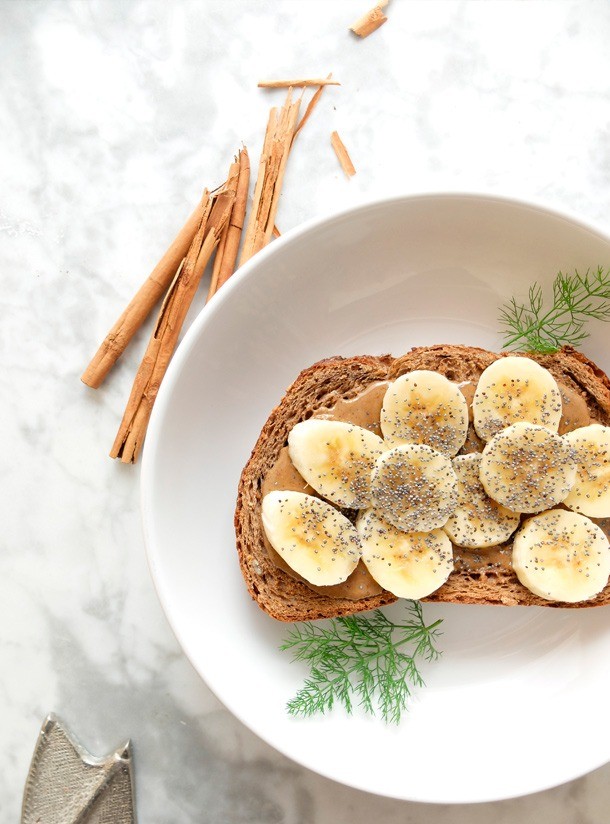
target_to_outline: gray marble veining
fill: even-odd
[[[149,330],[140,333],[102,390],[88,391],[79,381],[80,373],[110,325],[189,212],[203,185],[216,185],[241,141],[247,144],[256,165],[269,104],[280,95],[256,89],[257,79],[297,73],[335,74],[343,86],[329,89],[291,156],[277,222],[282,232],[309,218],[387,193],[453,189],[488,191],[541,199],[610,228],[610,7],[604,0],[531,2],[391,0],[388,23],[364,42],[351,37],[346,28],[367,5],[350,0],[279,0],[87,2],[0,1],[0,294],[2,527],[0,534],[0,700],[4,711],[0,742],[0,820],[17,820],[23,786],[40,723],[49,711],[58,712],[92,752],[103,753],[127,736],[134,742],[140,821],[311,824],[379,821],[448,824],[529,820],[570,824],[604,821],[610,797],[610,766],[554,791],[492,805],[457,807],[423,806],[377,798],[342,787],[298,767],[269,748],[226,712],[185,660],[162,614],[146,565],[138,506],[138,469],[113,463],[107,456]],[[333,128],[342,134],[358,172],[346,180],[328,144]]]

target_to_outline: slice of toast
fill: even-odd
[[[301,372],[267,420],[241,476],[235,514],[236,543],[242,572],[250,594],[262,609],[278,620],[292,622],[341,616],[376,608],[397,601],[396,597],[387,591],[358,600],[332,597],[315,591],[276,565],[267,549],[261,518],[262,487],[266,475],[276,462],[293,426],[340,401],[353,399],[373,384],[382,381],[390,381],[407,372],[418,369],[435,370],[455,382],[476,382],[484,369],[497,359],[512,353],[497,354],[475,347],[448,345],[437,345],[430,347],[419,347],[400,357],[380,356],[335,357],[322,360]],[[455,569],[442,587],[423,600],[473,604],[521,605],[589,607],[610,604],[610,584],[593,600],[572,605],[545,600],[536,596],[521,584],[509,564],[498,564],[492,552],[490,560],[473,566],[464,561],[474,551],[455,548]],[[569,346],[551,355],[527,354],[551,372],[557,381],[580,395],[586,402],[591,419],[604,425],[610,425],[610,381],[603,371],[583,355]]]

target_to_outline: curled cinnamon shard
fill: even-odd
[[[339,136],[337,130],[331,133],[331,144],[336,154],[340,164],[343,170],[348,177],[350,177],[356,174],[356,170],[344,144]]]
[[[258,88],[279,88],[302,87],[313,86],[336,85],[341,85],[339,81],[334,80],[333,81],[330,76],[326,78],[300,78],[292,80],[260,81],[258,83]]]
[[[386,22],[388,18],[384,15],[383,9],[387,4],[389,0],[383,0],[366,13],[350,26],[350,30],[360,38],[364,38],[370,35]]]
[[[290,88],[285,103],[281,108],[271,108],[261,154],[250,214],[246,229],[239,264],[241,266],[268,243],[272,236],[286,165],[297,126],[300,103],[300,99],[293,101]]]

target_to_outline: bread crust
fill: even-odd
[[[332,357],[319,361],[301,372],[271,413],[263,428],[240,478],[234,521],[238,555],[243,576],[251,596],[263,610],[277,620],[289,622],[316,620],[357,613],[392,603],[398,599],[389,592],[355,601],[318,594],[276,566],[265,549],[261,517],[262,483],[287,441],[289,432],[295,424],[310,417],[322,408],[332,407],[340,400],[351,400],[376,382],[392,380],[405,373],[417,369],[436,370],[454,382],[476,381],[484,369],[497,359],[517,353],[495,353],[476,347],[440,344],[434,346],[413,348],[406,354],[396,358],[389,355],[378,356]],[[610,584],[595,598],[584,603],[570,605],[545,600],[536,596],[520,583],[511,568],[490,563],[474,569],[458,565],[444,585],[423,601],[438,602],[579,608],[610,604]],[[610,425],[610,380],[596,364],[571,347],[565,347],[558,352],[548,355],[524,353],[550,371],[557,380],[583,396],[592,418],[605,425]]]

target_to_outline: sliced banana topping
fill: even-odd
[[[610,516],[610,428],[597,424],[593,424],[567,433],[564,438],[574,450],[577,466],[576,482],[563,502],[568,508],[587,516],[601,518]]]
[[[382,439],[367,429],[345,422],[311,418],[294,426],[288,437],[289,457],[301,476],[321,495],[339,506],[351,508],[362,508],[368,505],[370,496],[370,477],[376,460],[387,448]]]
[[[551,373],[530,358],[509,356],[500,358],[487,367],[481,375],[474,395],[472,407],[475,431],[484,440],[488,440],[501,430],[517,422],[526,421],[557,432],[562,414],[562,397],[558,386]]]
[[[516,423],[496,435],[487,443],[483,452],[480,467],[480,480],[488,496],[515,512],[524,513],[535,513],[551,507],[563,501],[572,487],[576,478],[576,468],[571,447],[562,437],[540,426],[528,423]]]
[[[419,444],[405,444],[385,452],[377,460],[371,478],[371,500],[381,516],[398,529],[405,531],[428,531],[441,527],[455,508],[457,501],[457,479],[450,460],[428,446]]]
[[[610,574],[610,544],[600,527],[584,516],[561,509],[554,509],[526,520],[514,538],[512,560],[514,570],[521,583],[537,596],[550,600],[572,603],[588,600],[594,597],[607,585]]]
[[[472,549],[481,549],[495,546],[507,540],[520,524],[520,515],[508,509],[490,498],[486,493],[480,479],[481,454],[473,453],[457,456],[452,463],[458,480],[457,507],[449,517],[443,528],[453,543],[461,547]]]
[[[528,357],[508,357],[496,359],[481,375],[470,406],[464,388],[435,372],[417,369],[392,382],[384,393],[379,426],[383,439],[369,429],[341,420],[315,417],[294,426],[289,435],[286,460],[311,492],[263,488],[262,523],[269,543],[293,571],[315,587],[332,587],[346,582],[361,560],[378,585],[398,597],[421,599],[444,585],[453,569],[453,545],[478,551],[497,546],[512,538],[512,565],[521,583],[541,598],[569,603],[592,599],[607,585],[610,574],[610,543],[603,530],[589,518],[610,519],[610,427],[586,423],[576,395],[564,398],[552,374]],[[336,507],[361,510],[355,527]],[[564,409],[570,402],[575,407],[569,420]],[[533,514],[522,523],[521,514]]]
[[[315,497],[303,493],[291,491],[272,491],[264,497],[262,503],[262,520],[265,533],[272,546],[284,559],[292,569],[312,584],[323,586],[333,585],[345,581],[357,566],[361,555],[359,535],[353,524],[331,505]]]
[[[380,423],[385,440],[392,446],[407,443],[425,444],[448,456],[454,456],[465,442],[468,428],[468,404],[459,387],[440,374],[429,370],[418,370],[403,375],[390,384],[384,397]]]
[[[444,584],[453,569],[452,544],[441,528],[428,532],[402,532],[384,521],[370,508],[359,514],[357,525],[362,544],[362,558],[373,578],[384,588],[396,596],[415,600],[428,596]]]

